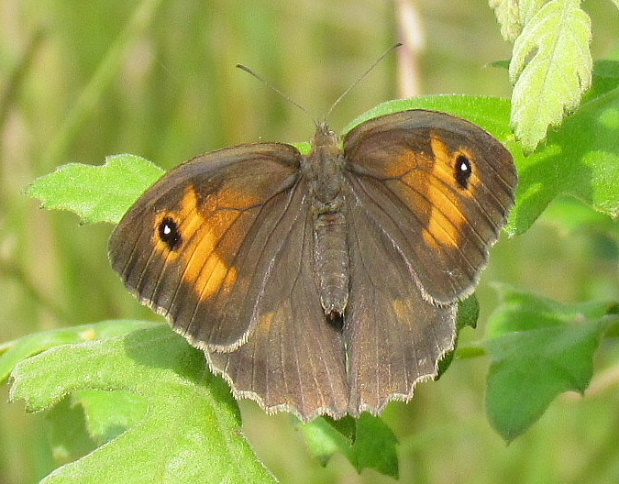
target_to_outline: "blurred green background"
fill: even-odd
[[[35,178],[67,162],[102,164],[106,155],[131,152],[169,168],[200,153],[238,143],[265,140],[295,142],[310,139],[314,126],[308,116],[233,66],[247,63],[319,118],[346,88],[407,29],[426,41],[417,58],[420,94],[449,93],[510,96],[506,72],[487,65],[510,56],[510,47],[501,37],[492,12],[483,0],[420,0],[416,2],[321,0],[236,1],[0,0],[0,343],[37,331],[119,317],[157,318],[134,301],[108,265],[106,247],[111,225],[81,226],[74,214],[39,211],[36,201],[23,197],[23,188]],[[400,439],[401,479],[413,483],[619,483],[619,360],[606,344],[597,355],[597,372],[589,396],[566,395],[555,402],[534,429],[507,447],[485,420],[483,388],[489,359],[458,360],[439,382],[420,386],[411,405],[392,404],[385,417]],[[483,311],[478,330],[464,330],[462,343],[483,338],[484,322],[497,302],[489,281],[510,282],[564,302],[619,298],[618,225],[576,203],[565,199],[556,203],[526,235],[499,243],[478,292]],[[358,476],[344,457],[336,457],[323,469],[308,454],[288,415],[266,416],[251,403],[243,403],[245,430],[260,456],[281,480],[293,483],[350,483],[393,482],[369,470]],[[47,441],[44,415],[25,415],[22,403],[7,404],[8,387],[0,387],[0,484],[33,483],[55,467]],[[398,54],[381,63],[335,110],[329,122],[337,130],[374,105],[399,96]],[[611,2],[595,1],[583,5],[593,18],[595,58],[619,58],[618,15]],[[415,10],[420,24],[412,25],[405,6]]]

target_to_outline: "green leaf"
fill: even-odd
[[[591,88],[587,93],[583,101],[591,101],[598,97],[619,87],[619,61],[611,60],[602,60],[594,62],[593,79]]]
[[[490,0],[489,5],[495,12],[498,21],[501,26],[501,33],[504,39],[510,41],[515,40],[522,30],[522,25],[519,2],[515,0]]]
[[[325,465],[336,452],[343,453],[360,473],[364,468],[371,468],[383,474],[391,476],[397,479],[399,475],[396,446],[398,442],[394,434],[381,418],[372,415],[364,412],[358,420],[348,417],[337,421],[327,418],[320,418],[302,426],[310,451]]]
[[[325,418],[318,418],[311,422],[306,424],[300,424],[307,444],[314,457],[318,458],[322,466],[326,466],[328,462],[335,453],[342,453],[348,457],[352,443],[352,435],[348,435],[340,429],[336,428],[332,419]],[[351,421],[350,417],[344,417],[343,421]]]
[[[49,438],[55,461],[61,464],[65,464],[78,459],[95,450],[99,446],[111,441],[142,420],[148,409],[144,399],[132,393],[120,391],[81,390],[74,392],[48,411],[46,417],[50,425]]]
[[[501,140],[506,141],[513,138],[510,122],[510,104],[508,99],[482,96],[446,95],[434,95],[408,99],[390,101],[383,103],[361,115],[346,126],[342,133],[347,133],[364,121],[388,114],[411,109],[424,109],[442,111],[462,117],[480,125]]]
[[[53,347],[73,343],[89,341],[123,335],[135,330],[152,326],[150,322],[130,320],[110,320],[93,324],[83,325],[32,334],[11,342],[4,343],[0,347],[0,384],[5,382],[17,364],[23,360]]]
[[[516,129],[516,135],[527,150],[532,151],[545,137],[549,126],[560,124],[565,113],[574,110],[578,105],[583,94],[591,85],[592,58],[589,48],[591,37],[591,28],[589,16],[581,9],[579,0],[551,0],[538,10],[526,24],[520,36],[516,39],[510,69],[510,78],[515,85],[512,99],[513,105],[512,119]]]
[[[360,418],[356,420],[356,437],[353,443],[351,451],[350,459],[354,466],[360,471],[365,468],[370,468],[376,470],[381,473],[391,476],[397,479],[399,476],[397,452],[396,451],[397,439],[391,430],[382,419],[367,413],[363,413]]]
[[[544,213],[544,220],[558,227],[564,235],[569,236],[572,234],[587,232],[601,234],[602,237],[619,237],[619,225],[613,219],[606,215],[594,210],[589,206],[571,197],[562,197],[551,204]]]
[[[139,423],[148,410],[147,403],[143,398],[133,393],[122,391],[81,390],[73,393],[71,402],[75,406],[81,406],[86,419],[86,424],[90,437],[100,445],[110,441],[117,437],[126,430]]]
[[[464,327],[468,326],[472,328],[476,328],[480,310],[478,301],[476,295],[473,294],[464,300],[459,302],[456,326],[458,334]],[[437,379],[441,377],[449,367],[453,361],[454,357],[457,353],[458,357],[462,357],[463,352],[458,349],[458,338],[456,338],[456,345],[453,350],[445,355],[439,363],[439,369]],[[471,351],[471,348],[466,348],[464,352],[467,357],[476,351]]]
[[[513,42],[522,32],[523,26],[527,24],[549,0],[489,0],[489,6],[494,10],[498,21],[501,26],[501,32],[504,39]]]
[[[577,321],[582,322],[590,320],[597,320],[608,315],[617,314],[617,304],[613,302],[603,302],[599,301],[567,305],[553,300],[535,295],[506,284],[494,284],[500,299],[500,305],[492,315],[486,330],[486,338],[490,340],[520,332],[532,331],[542,328],[563,327]]]
[[[24,399],[30,412],[51,408],[69,393],[86,390],[130,393],[144,400],[147,410],[128,418],[130,428],[107,443],[80,459],[57,469],[43,480],[42,484],[61,483],[117,483],[150,484],[154,482],[179,483],[197,482],[204,483],[236,482],[273,483],[274,479],[257,459],[241,433],[238,409],[225,382],[209,373],[203,353],[191,347],[165,324],[152,328],[136,331],[122,337],[56,347],[20,363],[13,372],[14,381],[10,394],[11,400]],[[84,407],[90,419],[103,415],[104,422],[110,422],[109,414],[95,395],[80,398],[96,408]]]
[[[559,130],[550,132],[546,143],[532,155],[525,157],[517,152],[517,145],[512,150],[518,159],[520,182],[518,192],[518,203],[511,215],[510,224],[506,230],[511,234],[517,234],[526,231],[553,199],[562,194],[569,194],[581,200],[600,212],[615,218],[619,217],[619,128],[619,88],[615,88],[584,104],[571,116],[567,118]]]
[[[462,301],[460,301],[458,305],[457,326],[458,331],[467,326],[468,326],[474,329],[476,328],[480,310],[479,303],[475,294],[473,294]]]
[[[84,413],[82,408],[78,405],[74,405],[71,398],[65,398],[48,412],[45,419],[48,420],[48,437],[55,463],[64,464],[81,457],[91,452],[96,448],[96,444],[90,437],[86,429]]]
[[[73,163],[62,166],[52,173],[39,178],[27,188],[27,195],[40,199],[44,208],[67,210],[73,211],[86,222],[108,222],[117,223],[125,213],[144,191],[161,177],[164,171],[147,160],[134,155],[125,154],[107,157],[105,165],[95,166]]]
[[[488,417],[494,428],[508,441],[515,439],[539,419],[553,399],[561,393],[569,390],[584,392],[593,374],[593,355],[599,345],[600,339],[610,323],[610,314],[616,323],[617,304],[603,303],[566,305],[530,294],[502,284],[499,288],[502,303],[490,319],[487,347],[492,360],[488,376],[486,401]]]
[[[50,442],[55,460],[58,464],[65,464],[78,459],[95,450],[99,446],[111,441],[142,421],[148,410],[145,399],[133,393],[120,391],[86,390],[78,390],[64,398],[47,413],[46,417],[50,424]]]
[[[510,0],[519,5],[520,13],[520,17],[523,24],[527,24],[539,11],[549,0]]]

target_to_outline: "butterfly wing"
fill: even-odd
[[[325,414],[338,418],[344,416],[348,407],[348,391],[345,366],[345,353],[341,331],[333,325],[328,323],[321,305],[313,269],[314,257],[313,218],[310,210],[307,186],[300,186],[293,197],[290,210],[286,212],[282,226],[288,227],[287,242],[282,245],[279,253],[272,254],[277,264],[277,269],[269,280],[264,297],[277,302],[272,311],[264,317],[246,343],[231,353],[211,352],[210,357],[211,367],[230,382],[236,398],[250,398],[257,401],[269,412],[284,410],[293,412],[306,421]],[[287,237],[282,233],[276,237]]]
[[[110,256],[113,266],[142,301],[167,316],[175,328],[196,346],[205,349],[211,368],[229,381],[237,397],[253,398],[269,409],[289,409],[305,417],[322,413],[344,415],[347,405],[344,349],[341,333],[326,323],[313,275],[313,237],[307,182],[298,176],[300,153],[292,146],[280,144],[259,144],[241,146],[206,154],[173,170],[145,194],[125,216],[113,234],[110,243]]]
[[[255,144],[221,150],[203,155],[174,169],[139,199],[119,224],[111,237],[109,251],[113,267],[121,274],[127,285],[142,301],[170,318],[177,330],[203,347],[232,348],[242,343],[262,316],[271,310],[268,306],[276,303],[260,299],[273,267],[270,254],[277,252],[287,239],[271,236],[290,203],[290,193],[296,183],[300,154],[293,146],[279,144]]]
[[[391,399],[409,399],[417,381],[436,376],[438,362],[454,346],[456,302],[473,291],[479,273],[511,207],[516,177],[511,156],[501,144],[480,128],[451,116],[422,111],[389,115],[363,124],[346,136],[346,216],[349,229],[350,295],[342,330],[325,319],[314,275],[314,223],[308,181],[299,175],[300,153],[290,145],[272,144],[245,145],[204,155],[174,170],[147,192],[125,216],[110,239],[110,256],[113,266],[142,301],[168,316],[174,327],[196,346],[205,349],[212,369],[229,380],[236,396],[257,400],[268,410],[290,410],[307,420],[324,413],[337,417],[364,411],[380,412]]]
[[[457,305],[438,306],[426,300],[415,283],[411,265],[392,237],[394,231],[402,228],[382,219],[387,215],[352,179],[353,193],[349,200],[348,222],[350,228],[351,284],[348,308],[345,314],[344,337],[346,342],[350,388],[350,414],[358,415],[365,410],[379,415],[391,400],[410,400],[416,383],[437,376],[439,360],[454,348],[456,334],[455,321]]]
[[[398,228],[391,236],[402,252],[425,298],[438,304],[450,304],[467,296],[473,291],[481,271],[487,262],[489,247],[495,243],[513,205],[517,176],[512,156],[498,140],[477,125],[451,115],[431,111],[413,110],[383,116],[362,124],[347,135],[344,141],[351,174],[358,180],[358,189],[368,201],[383,207],[381,220],[391,219]]]
[[[457,302],[473,292],[480,271],[486,263],[489,248],[497,239],[512,205],[517,178],[511,154],[492,136],[472,123],[446,114],[426,111],[409,111],[381,117],[360,125],[345,138],[344,147],[349,169],[346,175],[348,181],[347,214],[351,260],[351,288],[344,329],[351,391],[349,412],[356,415],[365,410],[379,414],[390,400],[409,400],[417,382],[437,377],[439,361],[454,348],[456,333],[455,323]]]

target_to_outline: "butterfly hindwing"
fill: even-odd
[[[384,208],[374,202],[352,177],[348,208],[349,236],[351,260],[351,283],[349,305],[345,314],[344,336],[346,342],[350,388],[350,414],[357,415],[364,411],[380,414],[390,400],[409,400],[417,382],[437,377],[439,360],[453,349],[456,335],[455,326],[456,305],[438,306],[424,299],[420,290],[413,281],[415,267],[398,245],[394,232],[405,231],[405,227],[396,226]]]
[[[295,192],[290,208],[284,215],[282,226],[289,228],[286,234],[273,234],[284,241],[277,252],[271,253],[274,269],[261,297],[270,303],[271,311],[265,312],[247,342],[232,352],[210,352],[211,367],[230,382],[237,397],[254,399],[269,411],[286,410],[295,412],[306,420],[325,414],[340,418],[347,412],[348,396],[343,338],[340,329],[328,323],[321,305],[313,268],[313,221],[309,205],[307,187],[301,186]]]

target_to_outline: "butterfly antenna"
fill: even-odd
[[[236,67],[244,71],[263,83],[264,85],[268,87],[296,107],[305,113],[313,120],[316,125],[318,125],[314,118],[308,110],[298,103],[285,93],[272,84],[252,69],[242,64],[237,64]]]
[[[378,58],[362,75],[358,77],[356,81],[342,93],[339,97],[331,106],[325,115],[325,119],[328,119],[335,107],[354,89],[372,70],[397,48],[403,45],[402,43],[397,43],[393,45]]]

